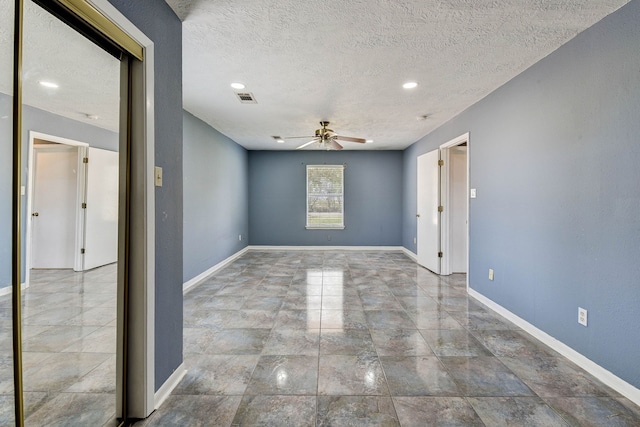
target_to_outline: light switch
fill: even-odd
[[[26,191],[25,186],[21,186],[21,194],[23,197],[26,193]]]
[[[162,187],[163,183],[162,172],[162,168],[156,166],[154,170],[155,176],[155,186],[160,187]]]
[[[470,198],[476,198],[476,190],[477,189],[474,188],[470,189]]]

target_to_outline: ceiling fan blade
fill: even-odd
[[[343,136],[337,135],[335,137],[340,140],[350,142],[362,143],[366,143],[366,139],[350,137]]]
[[[299,139],[303,138],[307,139],[309,138],[313,138],[316,136],[311,135],[309,136],[298,136],[282,137],[282,139]]]
[[[296,148],[296,150],[301,149],[314,143],[318,142],[319,140],[318,138],[314,138],[314,139]]]
[[[331,140],[327,142],[327,146],[332,149],[337,150],[342,150],[343,148],[335,139],[331,139]]]

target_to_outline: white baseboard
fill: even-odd
[[[10,285],[7,286],[2,288],[0,288],[0,296],[9,295],[13,294],[12,293],[12,286]],[[28,288],[30,284],[26,283],[22,283],[21,286],[21,290],[24,290]]]
[[[468,291],[471,296],[508,320],[515,324],[526,332],[564,356],[593,375],[605,384],[621,394],[637,405],[640,405],[640,390],[589,359],[580,353],[521,318],[473,289],[469,288]]]
[[[187,370],[182,362],[175,371],[171,375],[163,384],[154,395],[154,409],[158,409],[162,404],[170,395],[171,393],[180,382],[186,374]]]
[[[402,246],[284,246],[252,245],[248,247],[250,250],[267,251],[324,251],[331,250],[354,251],[402,251]]]
[[[406,256],[413,260],[415,262],[417,262],[417,254],[404,247],[402,247],[402,250]]]
[[[199,284],[211,275],[222,268],[235,260],[244,254],[249,250],[249,245],[219,263],[210,268],[193,278],[188,281],[183,283],[183,294],[185,294],[190,290]]]

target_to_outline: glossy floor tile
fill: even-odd
[[[467,295],[465,275],[436,276],[398,252],[336,251],[250,251],[190,290],[184,297],[184,362],[189,372],[158,411],[136,426],[502,426],[640,426],[640,409],[589,374]],[[115,358],[111,343],[115,338],[115,265],[83,276],[58,270],[37,272],[25,294],[24,356],[28,425],[113,425]],[[11,342],[10,320],[4,316],[11,307],[6,296],[0,299],[0,425],[12,425]]]
[[[115,387],[116,383],[116,334],[114,321],[116,317],[116,265],[112,264],[86,272],[74,272],[70,270],[31,270],[30,275],[30,286],[22,292],[23,338],[23,382],[25,405],[25,425],[33,426],[113,426],[116,407]],[[0,341],[0,425],[14,425],[11,319],[4,314],[11,314],[11,296],[0,296],[0,310],[3,314]]]
[[[465,274],[440,277],[420,267],[401,253],[354,251],[250,251],[185,294],[185,364],[189,372],[164,406],[140,425],[247,426],[547,426],[611,425],[640,426],[640,409],[579,368],[467,295]]]

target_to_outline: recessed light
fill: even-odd
[[[57,84],[52,82],[46,81],[40,81],[39,84],[45,87],[50,88],[57,88],[60,86]]]
[[[403,88],[408,89],[412,89],[418,86],[418,83],[416,82],[408,82],[403,84]]]
[[[281,144],[285,142],[284,139],[279,136],[272,136],[272,137],[276,142]]]
[[[235,83],[231,83],[231,87],[234,89],[236,89],[240,90],[245,88],[245,85],[241,83],[237,82],[233,82]]]
[[[372,143],[375,142],[371,139],[368,139],[364,142],[368,143]]]

